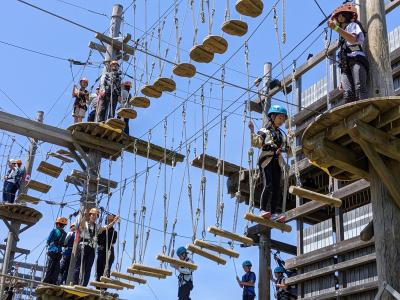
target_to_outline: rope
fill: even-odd
[[[226,21],[230,20],[231,17],[230,12],[230,1],[228,0],[226,0],[226,6],[225,10],[224,21]]]
[[[134,207],[133,220],[134,224],[133,233],[133,247],[132,264],[136,262],[137,246],[137,241],[138,237],[137,226],[137,140],[135,140],[134,147],[134,179],[132,195],[134,199]]]
[[[168,202],[167,189],[167,159],[167,152],[166,154],[167,148],[167,140],[168,126],[168,122],[166,118],[164,121],[164,155],[163,153],[164,161],[164,192],[163,197],[164,213],[163,224],[164,228],[163,241],[163,248],[162,252],[164,255],[167,249],[166,244],[166,233],[168,225],[168,205],[167,200]]]
[[[193,45],[194,47],[197,43],[198,27],[198,19],[196,19],[194,5],[194,0],[190,0],[190,4],[192,13],[193,33]],[[200,11],[200,17],[203,24],[204,15],[204,11],[202,14]],[[200,10],[202,10],[203,4],[203,0],[201,0],[200,4],[201,8]]]

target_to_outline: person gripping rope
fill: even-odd
[[[191,269],[171,264],[171,266],[175,268],[179,273],[178,278],[178,300],[191,300],[190,295],[190,293],[193,289],[193,272]],[[180,260],[187,262],[193,263],[193,261],[189,258],[188,253],[186,248],[182,246],[177,249],[176,253]]]
[[[73,107],[73,112],[72,114],[74,118],[74,123],[82,122],[84,117],[85,117],[87,109],[87,105],[89,101],[89,93],[86,89],[90,81],[86,78],[84,77],[80,79],[80,89],[78,89],[75,85],[73,89],[72,95],[75,99]]]
[[[254,300],[256,296],[255,291],[255,287],[256,277],[255,273],[251,271],[252,265],[253,264],[249,261],[247,260],[242,263],[243,270],[245,271],[245,274],[243,275],[241,280],[237,275],[236,279],[239,285],[243,290],[243,294],[242,299],[245,300]]]
[[[60,267],[60,273],[58,279],[58,283],[59,285],[64,284],[66,283],[68,272],[69,265],[70,263],[73,246],[73,245],[75,238],[75,232],[76,228],[75,224],[71,224],[70,226],[70,230],[67,234],[64,243],[64,249],[62,253],[62,257]]]
[[[286,277],[284,276],[285,270],[283,267],[279,266],[274,269],[274,278],[271,273],[271,280],[275,285],[275,298],[279,300],[295,300],[297,297],[291,294],[289,290],[289,287],[285,282]]]

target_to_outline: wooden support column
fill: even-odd
[[[269,228],[267,231],[260,234],[259,249],[259,264],[258,287],[258,300],[270,300],[270,273],[269,269],[271,266],[271,231]]]

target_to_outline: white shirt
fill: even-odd
[[[124,89],[122,89],[121,92],[122,103],[121,103],[123,107],[127,106],[127,104],[129,100],[129,91],[128,91]]]
[[[348,46],[357,45],[363,45],[365,38],[363,31],[362,31],[360,26],[356,23],[355,22],[351,22],[346,26],[345,31],[351,34],[356,36],[356,43],[353,44],[346,41],[346,43]],[[365,56],[365,53],[362,51],[355,51],[348,54],[347,55],[347,56],[352,57],[359,55]]]

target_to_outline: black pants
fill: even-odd
[[[96,280],[100,282],[100,277],[104,275],[104,271],[106,266],[107,252],[105,248],[106,247],[102,248],[99,248],[97,254],[98,254],[97,258],[96,271]],[[108,267],[105,274],[106,277],[110,277],[110,274],[111,268],[115,258],[114,254],[114,250],[112,246],[108,264]]]
[[[254,294],[253,296],[247,295],[243,295],[242,300],[254,300],[255,298]]]
[[[60,273],[58,279],[58,283],[59,285],[64,284],[66,283],[68,272],[71,256],[62,256],[60,267]]]
[[[59,276],[60,268],[61,253],[49,252],[47,253],[48,257],[48,260],[45,277],[43,281],[45,283],[53,284],[57,284],[58,276]]]
[[[96,110],[92,110],[88,115],[87,121],[90,122],[94,122],[95,120],[96,114]]]
[[[82,255],[83,255],[82,272],[82,284],[80,285],[86,286],[88,285],[91,273],[91,270],[94,262],[95,256],[95,252],[94,248],[88,245],[85,245],[83,249],[83,254],[82,253],[82,248],[81,243],[78,247],[77,251],[75,268],[74,273],[74,284],[76,285],[80,283],[79,280],[81,269],[81,265]]]
[[[14,203],[15,199],[15,196],[18,189],[18,185],[14,183],[7,181],[5,181],[3,187],[3,202]]]
[[[124,118],[125,125],[124,132],[125,133],[128,135],[129,135],[129,118]]]
[[[272,214],[277,213],[278,206],[281,201],[282,194],[280,186],[281,182],[281,168],[279,164],[279,160],[278,157],[273,157],[270,163],[265,167],[260,169],[262,175],[263,183],[263,188],[261,196],[261,209],[265,211],[269,211],[269,203],[270,205],[270,210]]]
[[[97,116],[96,114],[97,120],[97,122],[101,122],[105,121],[110,118],[114,118],[119,96],[117,93],[113,93],[115,94],[106,94],[102,97],[99,98]],[[108,115],[107,113],[108,110]]]
[[[192,281],[190,281],[185,284],[181,286],[179,286],[178,293],[178,300],[191,300],[190,295],[191,290],[193,289],[193,285]]]

